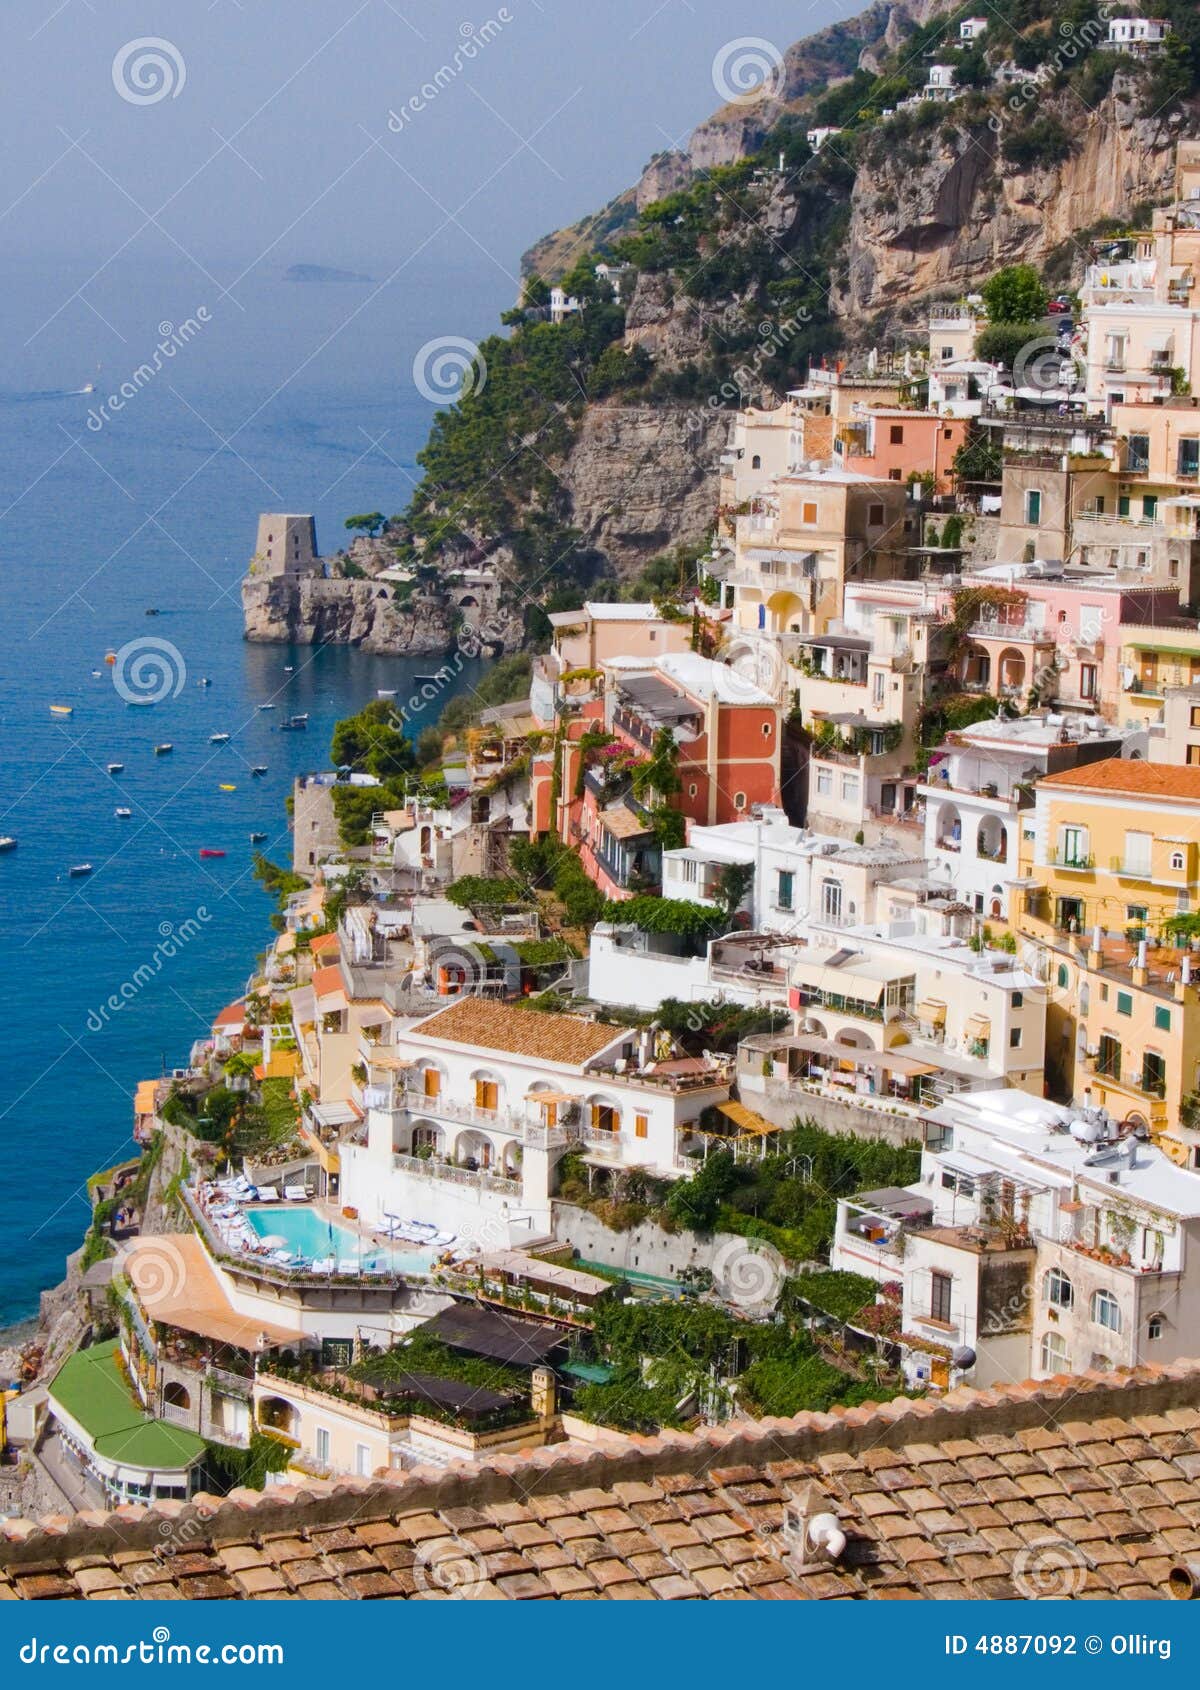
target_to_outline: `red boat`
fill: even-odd
[[[201,848],[198,855],[201,859],[224,858],[226,854],[224,850],[209,848]]]

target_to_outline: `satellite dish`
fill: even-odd
[[[968,1346],[959,1346],[952,1351],[951,1360],[953,1366],[960,1371],[967,1371],[975,1367],[977,1358],[975,1350]]]

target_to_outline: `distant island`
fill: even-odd
[[[303,283],[352,283],[365,284],[374,281],[371,276],[347,270],[315,264],[294,264],[286,271],[284,280]]]

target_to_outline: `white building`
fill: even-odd
[[[978,40],[987,32],[987,18],[980,16],[974,16],[969,18],[961,20],[959,26],[959,40],[964,43],[973,43]]]
[[[1022,833],[1034,837],[1034,784],[1040,776],[1104,758],[1146,754],[1148,736],[1144,730],[1119,729],[1098,719],[1064,714],[1045,713],[1012,719],[994,718],[957,731],[931,755],[927,776],[919,791],[925,810],[925,853],[933,873],[942,875],[977,914],[991,920],[1007,920],[1011,887],[1020,874],[1019,862]]]
[[[956,98],[960,91],[955,87],[954,67],[947,64],[930,64],[928,71],[927,83],[921,91],[921,99],[947,102]]]
[[[341,1198],[369,1225],[385,1228],[395,1219],[432,1221],[445,1231],[501,1247],[549,1234],[553,1169],[572,1145],[600,1167],[647,1169],[662,1177],[688,1173],[678,1143],[705,1108],[729,1096],[723,1070],[702,1060],[676,1057],[670,1039],[570,1015],[544,1014],[519,1006],[467,996],[419,1022],[393,1021],[382,1039],[361,1038],[359,1056],[367,1071],[364,1127],[341,1144]]]
[[[1108,39],[1103,45],[1109,49],[1138,56],[1162,50],[1171,31],[1171,23],[1165,19],[1133,17],[1109,18]]]
[[[562,323],[567,316],[578,313],[581,309],[581,303],[577,296],[567,294],[561,286],[556,285],[551,287],[550,298],[550,319],[552,323]]]
[[[959,1093],[928,1114],[920,1180],[909,1192],[933,1205],[928,1225],[884,1213],[870,1216],[870,1203],[842,1204],[833,1261],[881,1279],[903,1279],[903,1330],[907,1339],[925,1339],[935,1352],[967,1346],[978,1354],[974,1384],[1175,1360],[1192,1352],[1200,1314],[1200,1179],[1098,1111],[1073,1110],[1011,1090]]]
[[[825,125],[816,127],[807,131],[806,136],[808,144],[814,153],[818,152],[821,148],[831,137],[841,133],[841,127]]]

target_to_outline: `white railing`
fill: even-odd
[[[392,1161],[395,1171],[432,1179],[446,1181],[457,1185],[519,1197],[522,1190],[521,1181],[492,1173],[486,1169],[471,1170],[424,1158],[403,1154],[395,1154]]]
[[[520,1133],[524,1123],[513,1111],[506,1109],[490,1109],[440,1096],[430,1097],[421,1092],[407,1089],[397,1093],[396,1107],[403,1108],[409,1113],[498,1131]]]

